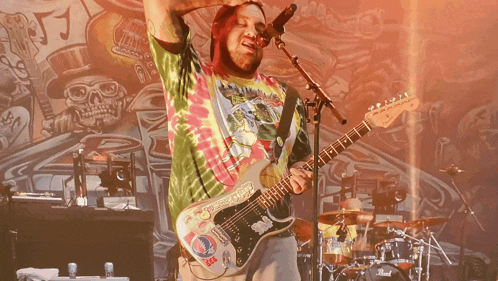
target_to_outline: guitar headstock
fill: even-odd
[[[7,14],[0,11],[0,28],[3,26],[7,32],[9,39],[11,51],[22,59],[25,60],[29,59],[33,59],[38,52],[39,51],[32,41],[29,35],[29,31],[30,29],[28,20],[25,15],[20,13],[12,14]]]
[[[399,100],[393,99],[388,102],[382,107],[378,102],[377,107],[370,107],[371,111],[366,114],[365,117],[369,122],[373,126],[377,126],[386,128],[391,125],[394,121],[402,112],[407,111],[412,111],[418,108],[420,102],[418,98],[415,96],[405,93]]]

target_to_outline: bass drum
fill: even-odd
[[[400,268],[392,264],[388,263],[380,263],[378,264],[374,264],[359,273],[355,281],[411,281],[407,273]]]

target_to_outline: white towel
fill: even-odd
[[[17,276],[18,280],[27,281],[43,281],[53,279],[51,278],[57,277],[59,273],[59,269],[54,268],[46,269],[41,269],[35,268],[29,267],[31,268],[25,268],[17,270]]]

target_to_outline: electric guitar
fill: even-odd
[[[7,14],[0,11],[0,26],[3,26],[7,32],[9,39],[11,52],[15,54],[21,58],[28,74],[35,94],[38,100],[43,116],[47,119],[53,119],[55,115],[53,109],[46,92],[45,81],[44,81],[38,64],[34,57],[39,51],[38,49],[34,44],[29,35],[29,24],[25,15],[20,13],[12,14]]]
[[[290,175],[285,177],[277,184],[269,188],[264,188],[259,181],[260,172],[270,163],[266,159],[257,162],[244,173],[233,190],[219,197],[213,198],[195,203],[185,209],[179,214],[176,224],[177,233],[182,246],[204,267],[209,271],[218,276],[230,276],[243,269],[252,257],[254,250],[263,238],[280,233],[290,228],[296,219],[291,217],[282,220],[273,217],[269,211],[283,196],[292,191],[290,180]],[[417,97],[411,97],[405,94],[404,98],[373,110],[366,114],[363,121],[339,139],[319,153],[318,164],[320,168],[375,127],[388,127],[404,111],[412,111],[418,107],[419,101]],[[313,172],[313,158],[299,168]]]
[[[95,16],[88,22],[86,33],[87,43],[92,54],[105,68],[112,72],[120,73],[118,76],[129,79],[130,76],[141,86],[160,81],[159,74],[154,63],[147,37],[146,25],[144,19],[128,16],[115,12],[103,11]]]

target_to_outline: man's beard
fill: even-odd
[[[222,44],[221,43],[221,47],[220,51],[223,62],[228,68],[237,73],[239,73],[245,75],[250,75],[254,74],[257,70],[261,63],[261,59],[257,60],[253,60],[248,69],[244,69],[237,65],[227,48],[226,43]]]

